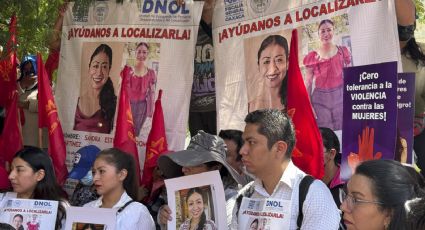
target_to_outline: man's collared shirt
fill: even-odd
[[[340,214],[329,190],[323,182],[319,180],[315,180],[310,186],[305,200],[303,206],[303,215],[304,215],[301,229],[329,230],[338,229],[340,220]],[[291,210],[290,229],[297,229],[297,221],[299,206],[299,185],[301,181],[306,174],[298,168],[290,161],[272,194],[268,194],[262,184],[262,180],[258,179],[246,185],[239,194],[242,194],[249,187],[254,186],[254,191],[251,198],[271,198],[288,200],[292,200],[291,205]],[[237,230],[238,226],[237,205],[234,206],[232,217],[232,223],[230,229]]]

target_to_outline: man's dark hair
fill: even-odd
[[[294,148],[296,140],[295,135],[294,128],[291,120],[287,114],[279,110],[275,109],[263,109],[261,110],[257,110],[250,113],[246,116],[245,121],[247,123],[258,125],[258,132],[266,137],[267,139],[268,148],[271,149],[274,144],[278,141],[285,141],[287,145],[287,151],[285,155],[288,159],[291,158],[293,148]]]
[[[243,144],[242,135],[243,132],[239,130],[227,129],[229,130],[221,130],[218,136],[225,140],[230,140],[234,142],[236,144],[237,148],[236,147],[237,155],[236,160],[239,161],[241,161],[241,156],[239,153],[241,148]]]

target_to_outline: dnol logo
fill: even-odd
[[[258,14],[264,13],[269,7],[271,3],[271,0],[250,0],[250,5],[253,11]]]
[[[169,13],[170,14],[189,14],[189,10],[187,9],[185,4],[179,6],[175,0],[145,0],[142,6],[141,12],[144,13],[152,13],[152,12],[156,14],[160,13],[165,14]]]

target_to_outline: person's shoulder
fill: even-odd
[[[139,202],[135,201],[134,201],[130,204],[129,204],[127,208],[128,208],[129,212],[133,213],[137,213],[137,215],[143,216],[150,213],[149,212],[149,211],[145,205]]]
[[[311,51],[305,56],[303,60],[303,64],[307,66],[316,64],[317,62],[318,57],[317,59],[318,53],[314,50],[312,51]]]
[[[97,204],[98,200],[94,200],[94,201],[89,202],[83,205],[83,207],[96,207],[96,202]]]

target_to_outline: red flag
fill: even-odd
[[[161,104],[162,90],[159,90],[158,98],[155,103],[155,109],[152,120],[152,126],[147,140],[146,147],[146,153],[143,171],[142,185],[151,190],[153,182],[153,172],[157,164],[157,160],[160,155],[168,151],[167,139],[166,139],[164,119],[162,106]]]
[[[17,63],[16,60],[16,19],[15,15],[13,15],[10,22],[9,31],[10,37],[6,47],[7,58],[0,61],[0,106],[8,106],[12,99],[13,93],[16,89],[16,81],[17,77],[16,68]]]
[[[18,112],[17,105],[18,96],[15,92],[12,97],[12,101],[6,109],[7,111],[6,117],[4,121],[4,126],[2,134],[0,137],[0,167],[4,167],[6,165],[3,163],[7,162],[11,163],[14,156],[23,146],[22,141],[21,129],[20,129]]]
[[[40,54],[37,55],[38,79],[38,117],[39,129],[44,127],[48,128],[48,136],[49,140],[48,151],[53,163],[54,168],[57,180],[60,185],[64,185],[63,184],[67,178],[68,173],[65,162],[66,158],[66,147],[63,133],[60,121],[58,116],[57,109],[53,95],[52,90],[48,76]]]
[[[299,66],[298,55],[298,42],[297,31],[295,28],[292,32],[292,36],[290,49],[288,75],[287,100],[287,110],[288,114],[292,119],[296,133],[296,146],[293,152],[292,157],[294,164],[302,170],[318,179],[322,178],[324,174],[323,144],[321,137],[313,112],[312,108],[302,76]]]
[[[135,160],[136,164],[136,174],[138,178],[139,184],[141,183],[140,172],[140,163],[139,158],[134,131],[134,126],[132,114],[129,100],[127,91],[128,81],[128,76],[123,70],[123,74],[121,74],[122,79],[118,109],[116,129],[113,146],[133,156]]]

